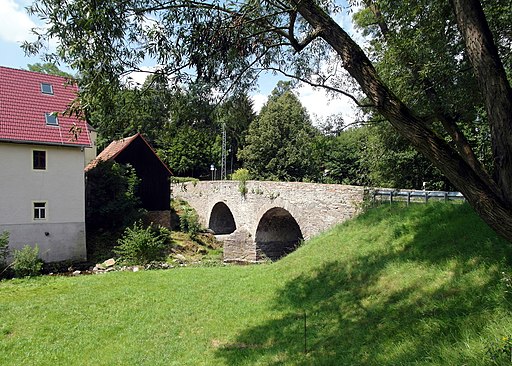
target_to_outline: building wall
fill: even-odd
[[[236,230],[228,235],[223,235],[225,260],[232,261],[258,261],[255,240],[260,222],[265,214],[276,208],[281,208],[290,214],[299,226],[302,238],[307,239],[337,224],[353,217],[358,213],[362,205],[364,196],[364,188],[355,186],[293,182],[283,182],[251,181],[247,182],[247,194],[243,198],[239,190],[237,181],[205,181],[194,183],[177,184],[172,187],[173,197],[185,200],[197,211],[202,225],[208,228],[214,206],[221,201],[228,207],[232,214],[235,222]],[[287,236],[284,231],[283,237]]]
[[[20,249],[27,244],[33,246],[38,243],[41,258],[47,262],[67,260],[84,260],[86,256],[85,235],[85,221],[84,174],[83,170],[84,154],[79,147],[66,147],[22,144],[0,143],[0,231],[8,230],[10,234],[9,249]],[[33,150],[46,150],[46,170],[33,170],[32,159]],[[33,203],[35,202],[46,202],[46,220],[34,220]]]
[[[91,143],[91,147],[86,147],[84,151],[84,167],[97,157],[97,132],[94,130],[89,129],[89,135]]]

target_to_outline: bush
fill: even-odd
[[[241,169],[238,169],[232,174],[231,179],[234,180],[238,180],[239,182],[239,191],[244,199],[247,193],[247,188],[246,183],[250,178],[250,174],[248,170],[243,168],[239,168]]]
[[[165,259],[165,251],[170,243],[170,231],[162,226],[158,227],[148,226],[144,228],[141,222],[137,222],[131,227],[126,228],[123,235],[118,241],[118,246],[114,247],[113,252],[120,256],[123,261],[128,264],[146,264],[153,261],[160,261]]]
[[[13,257],[12,270],[14,271],[15,277],[35,276],[40,274],[43,264],[42,260],[38,258],[39,250],[37,243],[33,249],[30,245],[26,245],[20,250],[15,249],[13,253]]]
[[[88,230],[96,230],[100,229],[109,230],[114,230],[123,229],[142,217],[144,212],[140,207],[141,203],[136,194],[140,181],[134,168],[128,164],[124,165],[109,161],[107,162],[101,162],[93,169],[87,173],[86,188],[86,222]]]
[[[198,217],[196,212],[190,207],[183,205],[182,208],[182,212],[180,216],[180,230],[183,232],[188,232],[193,239],[200,231],[200,226]]]
[[[9,233],[10,232],[4,231],[0,236],[0,269],[5,266],[5,261],[8,253]]]

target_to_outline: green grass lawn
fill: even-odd
[[[502,279],[512,273],[512,245],[497,238],[472,212],[467,205],[427,204],[408,207],[382,206],[307,242],[295,252],[278,262],[264,265],[191,268],[131,273],[123,272],[77,277],[44,277],[0,282],[0,365],[493,365],[488,348],[501,346],[503,337],[512,335],[511,290]],[[306,354],[304,350],[304,312],[306,316]],[[511,365],[504,354],[499,364]]]

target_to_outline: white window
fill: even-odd
[[[53,88],[52,84],[46,83],[41,83],[41,91],[43,94],[47,94],[54,95]]]
[[[56,113],[45,113],[45,120],[47,125],[58,126],[58,121]]]
[[[47,216],[47,203],[45,202],[33,202],[33,219],[36,220],[46,220]]]

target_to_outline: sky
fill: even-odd
[[[0,66],[22,69],[26,69],[28,64],[43,62],[37,57],[26,57],[20,46],[24,40],[35,40],[30,31],[33,27],[41,26],[40,22],[36,19],[28,16],[25,7],[31,4],[32,0],[0,0]],[[349,98],[341,96],[335,99],[327,97],[322,90],[316,90],[305,84],[298,86],[295,91],[304,107],[306,107],[313,120],[321,120],[333,114],[342,114],[346,125],[354,121],[356,112],[355,106]],[[260,78],[258,91],[252,93],[255,108],[258,112],[279,80],[283,80],[285,78],[268,74]],[[354,29],[349,16],[345,14],[339,16],[338,20],[349,33],[354,34]],[[144,65],[150,67],[155,65]],[[59,66],[63,69],[66,67]]]

